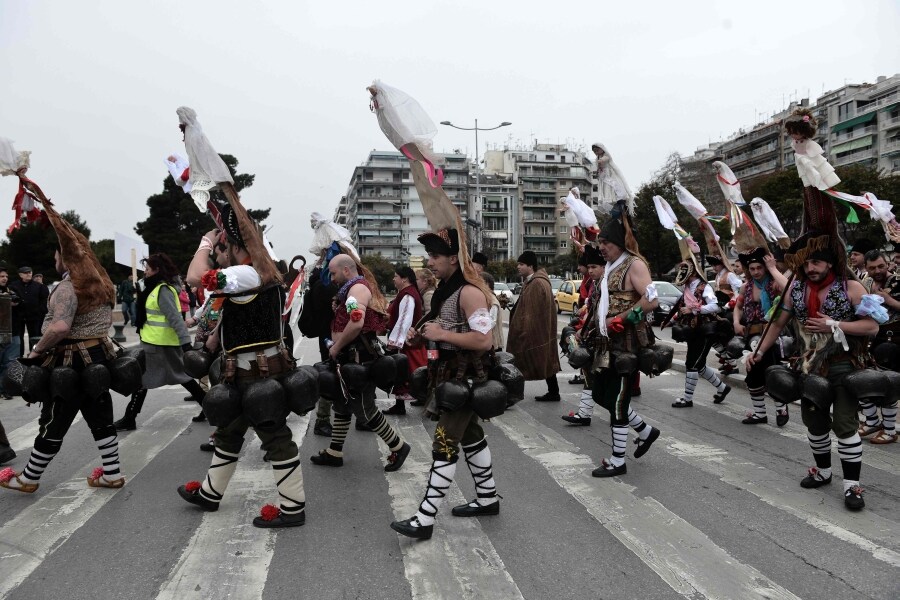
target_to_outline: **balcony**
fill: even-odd
[[[863,136],[877,133],[878,127],[874,125],[870,125],[862,128],[855,128],[851,131],[847,133],[842,132],[831,139],[832,144],[838,144],[856,139]]]
[[[739,179],[753,176],[773,170],[777,168],[777,160],[772,160],[745,170],[736,172],[735,174]]]
[[[882,154],[895,153],[900,152],[900,138],[896,138],[890,141],[886,141],[883,145],[881,151]]]
[[[833,165],[838,166],[875,159],[877,155],[875,148],[870,146],[871,147],[864,148],[847,153],[840,157],[836,157]]]
[[[394,201],[402,199],[402,193],[384,192],[379,193],[359,191],[355,198],[358,202],[360,200],[369,201],[369,200],[376,201]]]
[[[360,238],[359,243],[360,247],[367,246],[401,246],[401,239],[397,237],[395,238]]]
[[[884,120],[880,123],[881,130],[887,130],[895,128],[900,127],[900,116],[898,116],[893,118]]]
[[[867,105],[861,108],[857,108],[856,115],[861,115],[897,102],[900,100],[900,92],[895,92],[891,94]]]

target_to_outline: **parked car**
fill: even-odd
[[[564,280],[555,292],[555,301],[558,314],[565,310],[571,311],[574,315],[579,299],[579,290],[583,280]]]
[[[668,315],[681,296],[682,290],[673,284],[666,281],[653,281],[657,291],[658,297],[658,307],[650,314],[647,316],[649,324],[660,324]]]

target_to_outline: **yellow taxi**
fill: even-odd
[[[579,299],[579,290],[583,280],[565,280],[560,285],[555,294],[555,298],[557,313],[561,313],[564,309],[574,313],[576,312]]]

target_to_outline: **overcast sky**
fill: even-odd
[[[110,238],[116,231],[133,234],[134,223],[147,217],[146,197],[160,191],[166,172],[162,159],[173,151],[184,152],[175,109],[183,104],[194,108],[215,149],[240,159],[240,171],[257,174],[256,183],[242,198],[248,207],[272,207],[270,237],[281,257],[307,251],[311,237],[308,214],[315,209],[330,216],[347,186],[353,169],[373,149],[391,149],[369,110],[366,86],[376,77],[414,96],[434,120],[488,126],[511,120],[513,126],[481,136],[482,152],[487,144],[544,142],[605,143],[635,189],[675,150],[687,154],[781,109],[793,98],[816,97],[825,90],[900,72],[900,4],[896,0],[792,2],[600,2],[492,1],[404,2],[100,1],[88,2],[0,0],[0,135],[33,152],[31,175],[62,210],[75,209],[92,229],[92,239]],[[435,140],[436,151],[460,149],[474,155],[474,136],[443,127]],[[0,179],[0,206],[10,206],[17,183],[10,177]],[[3,231],[14,214],[0,211]]]

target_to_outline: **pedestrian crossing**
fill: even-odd
[[[552,406],[525,401],[485,426],[493,448],[502,515],[483,519],[457,519],[448,512],[471,494],[471,477],[462,462],[429,541],[415,541],[399,536],[384,538],[372,563],[401,569],[400,583],[383,584],[342,561],[342,555],[317,555],[311,533],[322,524],[282,531],[262,530],[249,525],[261,505],[276,500],[270,468],[250,435],[220,511],[195,515],[171,489],[171,510],[187,514],[190,532],[171,536],[176,541],[167,556],[155,556],[159,572],[145,594],[157,598],[292,598],[305,596],[290,586],[291,570],[271,568],[298,539],[308,552],[289,562],[313,578],[318,561],[338,562],[346,577],[316,592],[316,598],[410,598],[414,600],[548,597],[532,579],[532,571],[546,573],[542,562],[557,562],[577,573],[581,564],[593,571],[608,568],[614,579],[617,557],[630,557],[621,598],[652,590],[648,597],[695,598],[803,598],[807,597],[896,598],[900,561],[900,520],[897,481],[900,446],[864,447],[864,482],[871,478],[878,491],[861,514],[844,510],[839,481],[821,490],[801,490],[797,465],[809,462],[808,447],[797,409],[786,427],[739,425],[748,398],[735,389],[726,404],[714,405],[699,398],[690,414],[668,408],[672,378],[647,381],[638,411],[664,434],[640,461],[628,456],[629,473],[619,478],[596,480],[589,473],[610,450],[607,416],[598,408],[591,428],[567,428],[558,417],[577,405],[577,395],[564,395],[565,402]],[[129,483],[121,491],[88,489],[84,478],[98,462],[55,461],[49,469],[70,468],[68,477],[42,488],[26,501],[4,490],[0,498],[0,599],[23,597],[19,586],[39,595],[47,569],[36,572],[42,564],[65,565],[71,536],[85,533],[108,502],[127,515],[129,487],[150,483],[142,481],[173,444],[189,436],[192,448],[205,439],[207,429],[189,427],[197,407],[182,403],[180,390],[168,390],[136,431],[120,438],[122,466]],[[309,415],[288,420],[300,449],[310,520],[354,519],[372,505],[389,506],[395,520],[412,516],[421,500],[431,460],[433,423],[412,415],[388,418],[413,449],[401,471],[387,474],[381,467],[386,450],[382,441],[358,432],[347,450],[356,470],[315,468],[307,460],[325,441],[312,436]],[[524,544],[534,503],[561,493],[585,512],[556,515],[560,523],[594,523],[598,547],[588,557],[574,534],[571,547],[543,546],[539,537]],[[309,479],[343,477],[354,495],[347,501],[360,512],[334,513]],[[13,465],[21,469],[37,426],[35,418],[10,432],[11,442],[20,456]],[[704,495],[699,510],[670,493],[694,478]],[[562,572],[554,598],[596,598],[600,592],[562,581]],[[113,565],[97,565],[97,576],[111,569],[122,577],[138,576],[133,557],[124,556]],[[703,436],[685,420],[702,418],[723,430],[720,437]],[[508,495],[512,473],[530,473],[525,494]],[[203,476],[176,462],[167,466],[182,482]],[[366,529],[389,526],[364,520],[357,524],[363,538],[342,540],[336,545],[364,543]],[[761,445],[786,455],[773,463],[749,450]],[[505,529],[516,530],[522,537],[506,538]],[[0,403],[0,418],[14,407]],[[75,588],[70,597],[92,597]],[[708,513],[721,501],[721,515]],[[165,532],[165,521],[152,524]],[[546,506],[548,519],[557,507]]]

